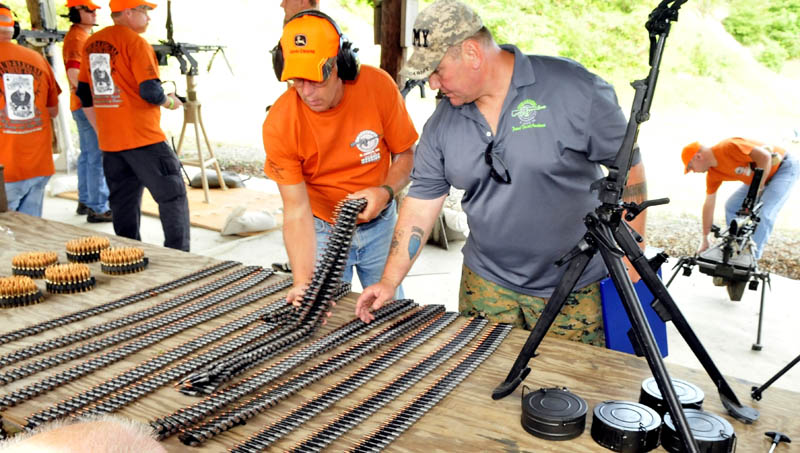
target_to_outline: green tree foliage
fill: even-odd
[[[787,59],[800,58],[800,3],[796,0],[770,0],[765,2],[746,2],[740,1],[730,2],[731,13],[723,22],[726,29],[741,43],[752,48],[758,60],[767,66],[775,70],[779,70]]]

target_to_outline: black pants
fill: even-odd
[[[117,152],[103,152],[103,166],[109,190],[109,201],[112,212],[115,233],[119,236],[140,240],[140,231],[141,205],[143,190],[145,186],[159,206],[159,214],[165,239],[163,246],[185,251],[190,250],[190,235],[189,212],[186,190],[180,170],[180,163],[166,141],[134,149]]]

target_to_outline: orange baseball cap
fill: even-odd
[[[684,174],[688,173],[689,169],[688,170],[688,165],[690,161],[701,148],[700,142],[694,142],[683,148],[682,153],[682,158],[684,165]]]
[[[327,61],[338,54],[340,37],[334,26],[325,18],[309,15],[304,15],[291,20],[284,28],[280,42],[284,63],[280,81],[296,78],[317,82],[325,81],[323,67]]]
[[[8,20],[0,19],[0,27],[14,27],[14,16],[11,10],[4,6],[0,6],[0,16],[8,17]]]
[[[127,9],[134,8],[141,6],[147,6],[152,9],[156,8],[157,4],[140,0],[110,0],[109,6],[112,12],[119,12],[123,11]]]
[[[95,4],[90,0],[67,0],[66,8],[70,8],[80,6],[85,6],[91,10],[101,9],[101,7]]]

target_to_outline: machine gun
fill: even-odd
[[[20,45],[38,47],[44,47],[50,44],[63,41],[66,34],[65,32],[54,29],[46,29],[42,30],[20,30],[20,34],[15,38]]]
[[[210,204],[209,193],[209,185],[206,173],[206,167],[212,166],[217,175],[221,190],[226,190],[227,186],[223,174],[208,137],[202,120],[201,105],[197,96],[197,85],[195,78],[199,73],[197,60],[191,54],[199,52],[214,52],[209,62],[207,70],[211,68],[215,57],[218,53],[222,55],[229,69],[233,73],[224,51],[224,46],[218,45],[200,45],[176,42],[173,37],[173,24],[171,12],[171,0],[167,1],[167,40],[153,46],[159,65],[167,65],[169,56],[175,57],[180,65],[181,74],[186,76],[186,97],[177,96],[183,104],[184,120],[177,147],[175,151],[182,163],[199,166],[205,202]],[[194,124],[197,147],[197,159],[182,158],[182,152],[186,130],[188,124]],[[209,157],[204,157],[201,147],[200,132],[202,131]]]
[[[232,74],[233,71],[224,52],[224,46],[220,45],[200,45],[187,43],[175,42],[173,35],[173,24],[171,12],[171,0],[167,1],[167,21],[166,25],[167,33],[167,41],[161,40],[159,44],[151,44],[156,54],[157,59],[159,66],[166,66],[168,63],[168,57],[171,56],[177,59],[179,63],[181,74],[195,76],[199,74],[197,61],[193,56],[194,53],[203,52],[214,52],[208,64],[207,71],[209,71],[217,54],[221,54]]]
[[[764,301],[765,285],[771,285],[769,274],[759,270],[756,258],[756,245],[753,239],[753,235],[760,221],[760,214],[763,204],[760,200],[759,191],[760,183],[764,176],[763,169],[755,169],[752,182],[740,208],[726,230],[722,231],[720,227],[713,225],[710,230],[719,241],[708,249],[694,256],[682,256],[674,267],[675,271],[667,284],[669,286],[679,271],[683,270],[683,275],[690,276],[694,266],[698,266],[701,273],[711,276],[717,286],[726,286],[729,297],[732,301],[740,301],[747,286],[754,291],[758,289],[760,279],[762,284],[761,305],[757,342],[753,346],[754,350],[761,350],[760,338]]]

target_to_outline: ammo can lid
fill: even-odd
[[[521,422],[524,429],[529,433],[537,437],[549,440],[567,440],[580,436],[584,430],[588,405],[583,399],[564,388],[543,388],[522,396],[522,411]]]
[[[701,453],[729,453],[735,451],[736,437],[732,425],[725,419],[715,414],[695,409],[685,409],[684,414],[687,420],[689,427]],[[682,451],[682,442],[679,434],[669,413],[664,415],[664,425],[662,429],[662,444],[665,450],[676,453]]]
[[[705,397],[703,390],[691,383],[680,379],[671,379],[673,388],[680,403],[683,408],[701,409]],[[642,382],[639,402],[654,409],[662,416],[668,411],[668,406],[662,395],[655,379],[651,377]]]
[[[646,452],[658,447],[662,420],[660,416],[654,409],[639,403],[624,401],[606,401],[594,407],[591,431],[592,438],[599,444],[614,451],[626,453],[639,453]]]

